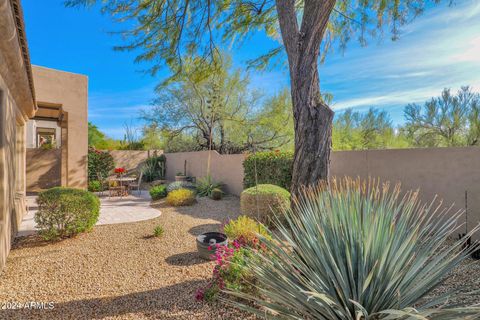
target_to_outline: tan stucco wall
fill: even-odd
[[[122,167],[129,171],[139,171],[141,167],[149,156],[154,154],[154,151],[131,150],[113,150],[108,152],[112,155],[116,167]],[[162,151],[157,151],[158,155],[162,154]]]
[[[37,104],[48,104],[61,105],[66,114],[66,116],[62,124],[62,185],[77,188],[87,188],[87,165],[88,143],[88,78],[83,75],[66,72],[37,66],[33,66],[33,73],[36,95]]]
[[[243,154],[231,155],[220,155],[217,151],[212,151],[211,153],[210,176],[216,181],[224,182],[226,191],[231,194],[240,195],[243,189],[243,161],[245,157]],[[197,152],[167,153],[165,154],[167,161],[167,172],[166,176],[168,180],[174,180],[175,174],[178,172],[184,172],[185,159],[187,162],[186,171],[187,175],[194,176],[197,178],[204,178],[207,174],[207,168],[209,151],[201,151]]]
[[[35,148],[33,149],[26,149],[27,159],[34,159],[31,161],[27,161],[26,170],[26,190],[29,192],[36,192],[61,185],[61,150],[59,149],[46,150]]]
[[[443,200],[445,205],[455,204],[452,211],[468,209],[469,228],[480,222],[480,148],[474,147],[466,147],[464,148],[447,148],[351,151],[333,152],[331,158],[331,170],[332,176],[342,177],[346,176],[366,178],[370,177],[377,178],[394,183],[401,182],[403,190],[420,189],[420,195],[424,201],[431,201],[436,195]],[[226,184],[228,192],[239,196],[243,188],[243,164],[244,155],[221,155],[212,151],[211,173],[214,180],[221,181]],[[166,153],[167,163],[167,179],[172,180],[177,172],[183,172],[184,161],[187,160],[187,174],[198,178],[206,175],[208,151],[203,152]],[[467,202],[465,196],[467,192]]]
[[[25,191],[23,181],[24,177],[24,171],[22,171],[22,160],[25,156],[24,151],[24,126],[18,124],[16,119],[19,112],[15,100],[0,74],[0,271],[5,264],[7,256],[9,252],[12,239],[18,229],[18,224],[21,220],[26,210],[25,201]]]
[[[34,94],[29,79],[30,66],[28,60],[28,52],[22,39],[24,34],[18,26],[23,24],[21,17],[21,9],[17,2],[15,7],[20,17],[18,20],[14,18],[13,13],[12,2],[7,0],[0,0],[0,271],[3,267],[10,249],[12,238],[15,234],[26,210],[25,195],[25,121],[34,114],[36,107],[34,101]]]

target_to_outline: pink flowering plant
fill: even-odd
[[[206,287],[196,291],[196,300],[201,300],[210,301],[215,300],[219,293],[225,289],[234,291],[251,292],[255,290],[254,286],[255,280],[251,275],[248,269],[248,259],[253,258],[253,250],[266,250],[259,237],[252,234],[255,230],[259,230],[258,223],[250,224],[254,226],[254,230],[248,230],[242,227],[242,232],[235,230],[237,237],[226,246],[217,245],[214,256],[215,265],[213,271],[213,275]],[[225,231],[231,229],[232,225],[238,225],[236,220],[232,220],[223,227]]]

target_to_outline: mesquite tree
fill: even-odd
[[[67,0],[66,6],[87,5],[99,5],[104,13],[110,14],[127,29],[120,34],[129,42],[117,50],[142,50],[136,61],[151,62],[151,72],[154,74],[165,65],[171,69],[173,75],[167,81],[173,81],[182,71],[183,57],[200,55],[207,63],[211,62],[223,45],[244,45],[253,33],[261,32],[279,41],[280,45],[249,63],[262,69],[273,59],[281,59],[282,53],[286,53],[290,75],[291,93],[293,106],[295,137],[295,156],[293,172],[292,189],[294,194],[300,185],[310,185],[328,177],[330,156],[333,112],[321,96],[318,63],[334,45],[343,49],[347,41],[356,36],[363,46],[369,37],[384,33],[386,28],[392,35],[392,40],[397,38],[400,26],[423,12],[426,3],[440,0],[249,0]]]

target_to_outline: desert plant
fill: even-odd
[[[241,194],[241,210],[242,214],[251,217],[268,226],[273,226],[273,221],[275,216],[282,219],[283,207],[290,205],[290,193],[286,190],[276,185],[260,184],[260,185],[245,189]]]
[[[248,245],[250,247],[254,247],[258,245],[259,236],[261,237],[270,238],[270,234],[265,226],[246,216],[241,216],[234,220],[230,220],[224,227],[224,232],[229,239],[233,239],[238,241],[242,244]]]
[[[187,206],[192,205],[195,201],[195,193],[192,191],[188,189],[179,189],[175,190],[171,191],[173,192],[169,192],[166,198],[166,202],[168,205],[175,206]]]
[[[102,186],[101,182],[97,180],[93,180],[88,182],[88,190],[91,192],[97,192],[102,190]]]
[[[261,184],[273,184],[281,187],[290,190],[290,187],[292,179],[293,157],[293,152],[268,151],[270,152],[261,152],[249,155],[243,162],[244,170],[244,188],[248,188],[253,187],[256,183]]]
[[[150,195],[153,201],[154,200],[158,200],[167,196],[167,187],[164,185],[153,186],[149,191]]]
[[[39,193],[37,200],[38,206],[38,211],[35,215],[34,219],[40,234],[44,239],[48,240],[65,237],[69,237],[81,232],[88,231],[95,225],[98,220],[100,204],[98,197],[87,191],[77,189],[58,187]]]
[[[150,182],[161,179],[165,179],[166,165],[166,158],[163,154],[158,156],[156,155],[150,157],[146,159],[145,163],[142,169],[143,173],[143,177],[146,182]]]
[[[480,315],[480,308],[450,308],[448,303],[451,291],[435,297],[427,295],[447,277],[449,272],[478,247],[464,247],[465,242],[471,234],[450,245],[449,238],[456,233],[461,212],[453,214],[434,202],[424,205],[420,203],[417,192],[408,192],[402,198],[399,184],[392,191],[387,184],[380,185],[378,181],[363,182],[358,180],[345,179],[340,181],[332,180],[328,186],[324,184],[301,192],[299,199],[294,201],[293,209],[285,208],[285,223],[277,225],[278,233],[274,234],[272,240],[264,239],[268,253],[261,251],[252,252],[255,258],[246,261],[260,289],[260,295],[230,291],[231,303],[264,317],[266,312],[283,319],[344,319],[348,320],[365,319],[477,319]],[[238,301],[238,297],[255,302],[260,309],[252,308],[250,302]]]
[[[213,189],[219,189],[220,191],[223,184],[219,182],[215,182],[210,175],[206,176],[206,177],[199,179],[198,180],[196,184],[196,190],[198,195],[202,197],[207,197],[205,196],[211,197]]]
[[[220,189],[218,188],[214,188],[211,192],[210,198],[214,200],[221,200],[223,196],[224,192]]]
[[[154,237],[159,237],[163,236],[164,232],[163,226],[159,225],[154,228],[154,232],[153,233]]]
[[[175,190],[182,189],[186,189],[195,190],[195,186],[190,182],[182,181],[177,181],[170,183],[167,187],[167,192],[171,192]]]
[[[92,147],[88,148],[88,179],[91,181],[96,180],[100,180],[104,179],[109,176],[109,175],[114,168],[114,160],[111,154],[107,152],[98,150]]]

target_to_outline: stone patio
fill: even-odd
[[[135,222],[152,219],[160,216],[161,212],[155,209],[150,206],[151,199],[147,191],[143,191],[140,195],[136,192],[126,197],[108,197],[108,195],[99,195],[101,201],[100,214],[97,225],[103,225]],[[17,236],[26,236],[36,232],[36,228],[34,220],[34,216],[38,209],[36,202],[36,196],[27,196],[28,213],[24,216],[18,232]]]

